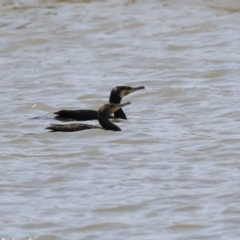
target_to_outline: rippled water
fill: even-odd
[[[239,106],[240,84],[239,80],[240,66],[239,50],[240,46],[239,19],[240,0],[207,0],[203,1],[173,0],[166,1],[154,0],[96,1],[6,0],[0,2],[0,52],[1,56],[0,87],[1,128],[0,209],[0,239],[104,239],[129,239],[133,240],[150,239],[239,239],[240,208],[239,204],[240,190],[240,150],[240,117]],[[125,97],[123,101],[131,101],[131,105],[124,108],[129,120],[115,123],[124,131],[118,132],[95,130],[71,133],[49,133],[44,129],[52,123],[57,123],[52,113],[61,109],[97,109],[107,101],[111,89],[118,85],[143,86],[147,88]]]

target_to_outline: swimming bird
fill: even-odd
[[[79,124],[77,123],[61,125],[63,124],[54,124],[46,128],[47,129],[51,130],[51,132],[57,132],[55,131],[65,132],[69,132],[80,131],[90,129],[102,129],[116,131],[121,131],[121,129],[116,125],[109,121],[109,116],[117,111],[123,107],[130,104],[130,102],[125,102],[127,103],[119,104],[114,104],[112,103],[103,105],[98,111],[97,114],[97,118],[101,126],[101,127],[93,125],[87,124]]]
[[[53,113],[57,115],[55,118],[58,120],[63,120],[61,121],[67,120],[74,121],[72,120],[78,121],[97,120],[97,111],[93,110],[87,110],[82,109],[78,110],[61,110],[57,112]],[[145,87],[143,86],[132,88],[134,87],[124,86],[117,86],[112,89],[112,90],[110,94],[109,101],[109,103],[115,103],[119,104],[124,96],[141,89],[145,89]],[[127,119],[126,115],[125,114],[121,108],[113,114],[115,118]],[[114,118],[111,116],[109,116],[109,118]]]

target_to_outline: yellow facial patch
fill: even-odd
[[[128,95],[130,92],[130,90],[125,90],[125,95]]]
[[[123,90],[122,92],[121,90],[120,97],[122,98],[130,93],[130,90]]]
[[[118,107],[114,107],[113,109],[112,107],[112,113],[116,112],[119,108]]]

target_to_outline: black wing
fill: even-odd
[[[55,118],[56,120],[65,121],[84,121],[93,120],[97,120],[97,111],[93,110],[60,110],[60,111],[53,113],[57,115]],[[111,115],[109,118],[113,118]]]
[[[51,132],[72,132],[85,130],[90,129],[102,129],[101,127],[87,124],[67,124],[63,125],[59,124],[54,124],[46,128],[47,129],[51,130]]]
[[[93,120],[97,120],[97,111],[93,110],[60,110],[60,111],[53,113],[57,115],[56,118],[56,119],[60,120],[63,119],[69,119],[71,121],[75,120],[76,121],[82,121]]]

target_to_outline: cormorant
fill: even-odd
[[[61,125],[63,124],[54,124],[46,128],[47,129],[51,130],[51,132],[57,132],[55,131],[65,132],[69,132],[80,131],[88,129],[102,129],[116,131],[121,131],[121,129],[116,125],[109,121],[109,116],[117,111],[123,107],[130,104],[130,102],[125,102],[127,103],[119,104],[114,104],[112,103],[103,105],[98,111],[97,114],[97,118],[102,128],[98,126],[86,124],[79,124],[77,123]]]
[[[61,110],[57,112],[53,113],[57,115],[55,118],[58,120],[67,121],[74,121],[72,120],[78,121],[97,120],[97,111],[93,110],[85,110],[82,109],[78,110]],[[134,87],[124,86],[116,86],[116,87],[112,89],[109,99],[109,103],[115,103],[119,104],[124,96],[141,89],[145,89],[145,87],[143,86],[132,88]],[[121,108],[113,114],[115,118],[127,119],[126,115],[125,114]],[[111,116],[109,116],[109,118],[114,118]]]

